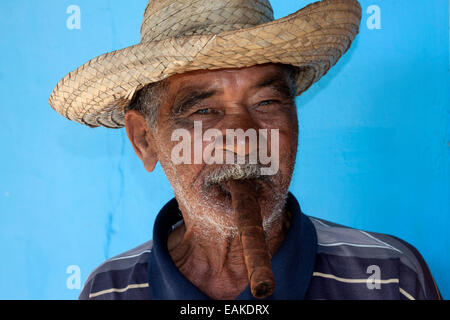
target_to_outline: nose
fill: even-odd
[[[241,105],[236,105],[227,113],[221,122],[219,129],[224,137],[223,142],[223,151],[227,153],[232,153],[233,156],[244,157],[254,154],[258,151],[258,131],[260,127],[246,107]]]

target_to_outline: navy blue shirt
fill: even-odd
[[[274,294],[266,299],[286,300],[324,299],[440,299],[439,291],[424,260],[414,247],[396,237],[353,229],[304,215],[295,197],[290,193],[287,199],[287,210],[292,213],[291,225],[281,246],[272,258],[272,268],[276,283]],[[101,299],[206,300],[211,299],[191,283],[177,268],[170,257],[167,247],[167,241],[170,233],[183,219],[176,200],[172,199],[162,209],[155,220],[153,240],[107,261],[97,268],[86,281],[79,299]],[[237,300],[253,300],[249,286],[237,298]]]

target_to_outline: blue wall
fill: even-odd
[[[72,266],[80,267],[82,283],[91,271],[106,259],[151,239],[154,216],[173,193],[160,167],[153,174],[147,174],[132,149],[123,130],[89,129],[60,117],[46,103],[54,86],[64,75],[95,56],[139,42],[139,31],[145,0],[122,1],[104,0],[53,0],[37,1],[1,0],[0,5],[0,104],[1,111],[0,204],[0,299],[75,299],[80,292]],[[396,235],[416,246],[426,259],[444,296],[450,298],[450,276],[446,269],[450,266],[449,157],[450,141],[449,132],[450,76],[449,40],[449,0],[362,0],[363,18],[360,34],[349,53],[318,83],[298,99],[301,132],[298,161],[291,190],[299,198],[305,213],[354,227]],[[312,1],[272,0],[277,18],[289,14]],[[70,15],[65,12],[73,3],[81,8],[81,29],[68,29],[66,22]],[[377,5],[381,13],[381,26],[376,26],[372,11],[366,12],[370,5]]]

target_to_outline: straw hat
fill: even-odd
[[[268,0],[150,0],[145,11],[141,32],[141,43],[131,47],[101,55],[70,73],[59,82],[50,96],[49,103],[58,113],[69,119],[91,127],[119,128],[124,126],[124,108],[129,105],[135,93],[147,84],[162,80],[172,75],[202,69],[240,68],[259,64],[272,63],[290,64],[299,68],[297,79],[299,95],[328,72],[348,49],[358,33],[361,16],[361,8],[357,0],[325,0],[314,3],[284,18],[274,21],[272,8]]]

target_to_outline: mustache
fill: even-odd
[[[254,179],[269,180],[269,176],[261,174],[261,170],[262,166],[258,164],[232,164],[230,165],[224,165],[218,168],[212,170],[208,172],[205,176],[203,181],[205,186],[208,187],[215,184],[219,184],[225,181],[232,180],[243,180]]]

